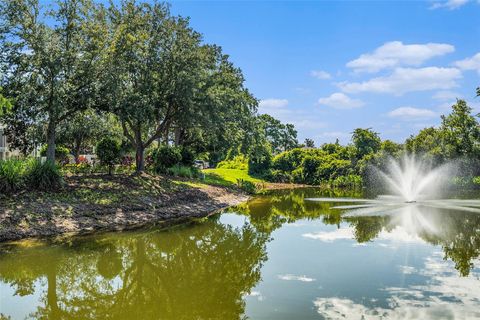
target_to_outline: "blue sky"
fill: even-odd
[[[234,63],[244,71],[247,87],[260,101],[259,112],[270,114],[283,121],[295,124],[301,141],[306,137],[314,139],[317,145],[339,138],[342,143],[349,143],[351,131],[358,127],[370,127],[381,134],[382,138],[400,142],[425,126],[438,125],[441,115],[448,112],[456,97],[465,99],[480,113],[480,99],[475,98],[475,89],[480,83],[480,0],[453,0],[445,1],[364,2],[360,1],[323,2],[254,2],[250,1],[232,2],[173,1],[172,13],[190,17],[192,26],[203,34],[206,42],[221,45]]]

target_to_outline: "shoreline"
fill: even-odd
[[[237,205],[248,200],[251,197],[239,191],[224,187],[208,185],[201,185],[195,186],[187,185],[161,177],[145,176],[140,177],[120,176],[96,176],[67,178],[66,186],[60,193],[47,193],[33,192],[4,197],[0,197],[0,243],[6,243],[31,238],[46,238],[60,236],[70,236],[89,234],[97,232],[119,231],[135,229],[163,224],[169,225],[179,224],[197,218],[204,218],[214,214],[226,208]],[[117,200],[110,203],[103,198],[94,203],[87,203],[91,200],[89,196],[82,196],[85,187],[85,183],[93,179],[100,185],[100,194],[105,184],[115,184],[112,188],[106,192],[107,196]],[[139,189],[128,190],[134,182]]]

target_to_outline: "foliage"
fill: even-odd
[[[278,120],[267,114],[263,114],[259,116],[260,124],[263,128],[266,139],[272,147],[272,151],[276,154],[282,152],[292,149],[298,146],[297,132],[292,124],[283,124]]]
[[[102,7],[94,4],[89,0],[82,1],[70,0],[62,1],[48,10],[42,9],[38,0],[13,0],[5,3],[0,10],[2,25],[0,37],[3,57],[0,71],[5,96],[14,101],[12,113],[15,121],[11,124],[7,121],[7,133],[17,129],[22,134],[28,133],[28,126],[46,125],[46,142],[49,146],[46,159],[52,163],[55,159],[56,129],[61,122],[69,119],[78,112],[93,104],[97,93],[96,84],[99,78],[102,51],[107,38],[102,31],[103,20]]]
[[[24,178],[25,168],[25,161],[19,160],[15,160],[11,159],[11,160],[0,161],[0,194],[11,193],[19,190],[23,188],[25,184]]]
[[[155,172],[160,173],[167,173],[167,169],[179,164],[181,162],[182,158],[181,152],[179,148],[166,145],[163,145],[158,148],[152,151],[151,155],[153,160],[154,168]]]
[[[43,163],[39,160],[32,159],[34,160],[30,160],[25,173],[25,179],[27,187],[34,190],[49,191],[55,190],[60,188],[63,184],[63,178],[61,174],[60,170],[57,165],[49,161]]]
[[[108,167],[108,172],[111,176],[114,165],[120,160],[120,154],[121,150],[120,145],[117,140],[113,139],[109,137],[105,137],[97,144],[96,149],[96,153],[101,163],[102,164]]]
[[[271,166],[272,158],[271,147],[267,144],[263,144],[261,145],[257,145],[253,150],[249,157],[248,166],[248,174],[253,175],[261,176],[266,174]]]
[[[180,147],[181,159],[180,163],[185,166],[193,166],[195,159],[195,155],[194,151],[190,148],[185,146]]]
[[[68,156],[70,155],[70,151],[69,149],[65,147],[60,145],[56,145],[55,150],[55,159],[60,162],[63,163],[68,163]],[[45,157],[47,153],[47,149],[48,147],[47,145],[43,145],[40,149],[40,156]]]
[[[305,147],[308,148],[313,148],[315,147],[315,143],[314,140],[307,138],[306,138],[304,142]]]
[[[241,154],[234,157],[230,160],[226,160],[222,161],[217,164],[217,168],[230,169],[247,170],[248,168],[248,160],[245,155]]]
[[[381,140],[378,134],[371,129],[364,129],[358,128],[353,131],[352,137],[352,142],[356,149],[357,153],[357,159],[360,159],[369,154],[375,153],[379,151],[381,146]]]
[[[196,178],[199,174],[199,173],[198,169],[189,166],[179,165],[177,164],[167,169],[167,173],[170,175],[175,176],[189,178]]]
[[[259,191],[259,187],[253,182],[248,180],[238,179],[236,183],[237,187],[249,194],[255,194]]]

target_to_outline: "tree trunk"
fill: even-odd
[[[144,157],[144,148],[142,144],[140,143],[141,144],[137,144],[136,151],[136,172],[139,173],[143,172],[145,168]]]
[[[56,147],[55,142],[55,125],[53,120],[50,120],[48,124],[47,131],[47,148],[46,157],[48,162],[55,163],[55,151]]]
[[[73,152],[74,154],[75,163],[78,164],[80,163],[80,158],[79,160],[81,146],[81,142],[77,141],[75,143]]]

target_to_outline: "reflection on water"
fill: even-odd
[[[31,241],[0,247],[0,313],[13,319],[34,318],[63,319],[299,319],[379,319],[392,318],[447,319],[480,317],[480,215],[472,204],[462,203],[463,211],[454,206],[413,204],[393,206],[372,212],[360,206],[372,202],[359,203],[343,200],[312,202],[304,199],[318,197],[359,198],[362,194],[325,192],[318,189],[297,189],[258,197],[224,214],[202,222],[165,231],[155,230],[110,234],[74,239],[66,243],[43,244]]]

